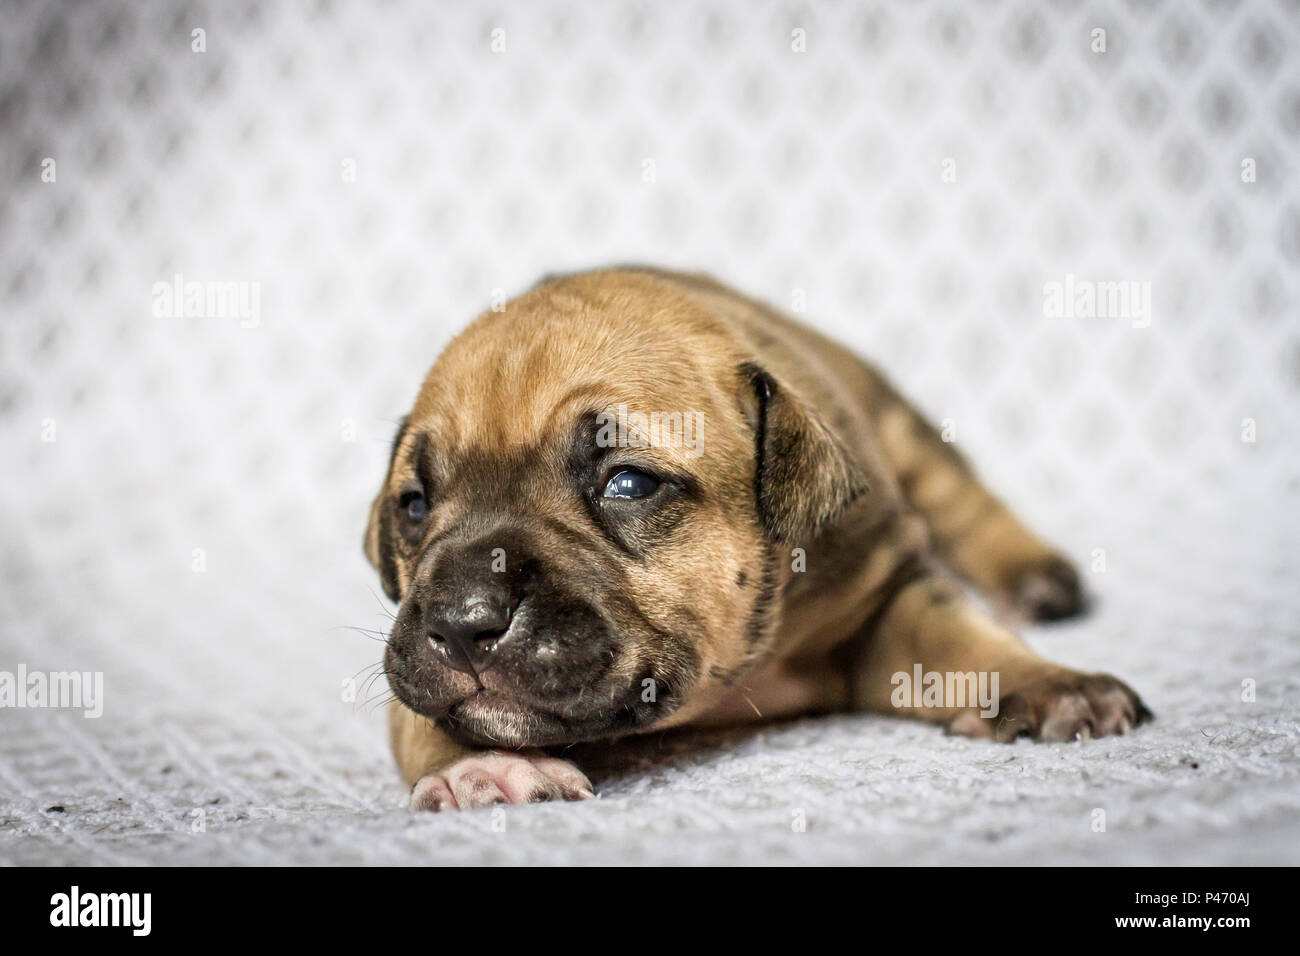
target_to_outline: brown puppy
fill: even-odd
[[[1042,659],[1005,628],[973,608],[941,564],[1003,605],[1039,621],[1080,612],[1082,592],[1072,565],[1018,522],[978,481],[964,461],[863,360],[790,319],[705,277],[621,268],[550,280],[474,322],[437,360],[398,434],[387,476],[371,511],[365,550],[399,608],[384,659],[396,700],[390,710],[391,744],[417,810],[591,796],[582,772],[542,748],[691,724],[706,725],[848,709],[906,713],[970,736],[1056,740],[1125,732],[1150,715],[1135,693],[1114,677],[1075,672]]]

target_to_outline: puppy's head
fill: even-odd
[[[703,710],[766,651],[788,560],[781,543],[801,541],[844,508],[862,488],[861,473],[812,410],[757,363],[725,328],[663,281],[639,273],[607,272],[555,281],[477,319],[437,360],[397,436],[387,477],[371,511],[365,550],[399,609],[385,655],[386,676],[400,701],[470,744],[510,747],[574,742],[678,723]]]

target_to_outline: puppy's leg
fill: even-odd
[[[502,751],[477,749],[460,745],[428,719],[394,701],[389,704],[390,741],[402,777],[411,788],[410,810],[468,809],[502,803],[518,804],[554,800],[581,800],[594,795],[590,782],[573,764],[535,751]]]
[[[900,589],[863,642],[853,668],[853,696],[858,707],[892,713],[903,713],[947,726],[954,733],[1008,741],[1027,735],[1039,740],[1059,740],[1124,733],[1152,715],[1134,692],[1113,676],[1077,672],[1039,657],[1012,633],[983,615],[965,600],[957,583],[926,573]],[[922,674],[939,674],[944,690],[937,701],[917,699],[908,683],[914,681],[918,664]],[[992,675],[997,674],[997,713],[981,715],[975,694],[982,674],[985,689],[993,689]],[[948,688],[962,686],[961,698],[953,699]]]
[[[1016,616],[1032,621],[1054,620],[1077,616],[1087,608],[1078,573],[1072,563],[1022,525],[1008,509],[983,486],[965,459],[891,388],[881,381],[876,416],[882,451],[896,476],[906,500],[927,521],[936,552],[959,574]]]

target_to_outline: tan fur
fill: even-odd
[[[1025,713],[1049,712],[1062,693],[1100,700],[1091,679],[1040,659],[1008,630],[974,610],[937,568],[944,563],[992,597],[1012,607],[1053,567],[1057,586],[1068,563],[1021,525],[977,480],[971,470],[872,367],[845,349],[778,312],[703,277],[632,268],[582,274],[545,283],[509,303],[504,312],[484,314],[450,344],[429,373],[415,404],[404,445],[421,431],[436,436],[448,457],[480,447],[540,456],[557,447],[572,416],[587,406],[631,402],[648,409],[692,409],[705,414],[704,455],[692,462],[670,447],[644,450],[699,474],[705,493],[689,518],[690,534],[666,544],[647,565],[628,561],[618,585],[641,613],[664,629],[678,627],[689,594],[689,613],[699,620],[700,679],[682,706],[651,729],[723,723],[853,708],[897,712],[890,699],[890,676],[919,663],[928,670],[999,670],[1003,695],[1014,695]],[[755,508],[755,425],[761,400],[738,385],[738,367],[760,366],[778,386],[768,414],[783,416],[775,425],[809,435],[818,473],[770,504],[778,541],[770,543]],[[468,753],[431,722],[395,703],[391,715],[392,743],[403,777],[409,784]],[[745,641],[746,622],[769,545],[776,553],[776,598],[771,628],[756,647]],[[541,482],[517,492],[537,520],[576,521],[564,489]],[[1000,736],[1007,727],[932,707],[912,714],[978,736]],[[1097,712],[1093,723],[1114,728],[1137,722],[1144,711],[1134,694],[1124,715]],[[791,529],[840,498],[847,502],[820,526],[798,538]],[[400,449],[375,508],[411,475]],[[631,648],[617,664],[632,676],[643,648]],[[373,510],[366,551],[379,562]],[[407,581],[417,570],[398,557],[398,576]],[[444,522],[471,502],[447,502]],[[807,570],[794,572],[795,549],[803,549]]]

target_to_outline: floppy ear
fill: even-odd
[[[828,522],[839,516],[858,496],[868,490],[867,477],[812,407],[795,395],[778,385],[771,375],[758,366],[747,362],[741,369],[757,403],[755,488],[760,519],[769,539],[781,542],[805,541]]]
[[[392,463],[406,430],[407,420],[403,418],[393,442],[389,465],[381,490],[372,502],[363,547],[367,558],[372,566],[379,572],[384,593],[394,602],[400,602],[401,595],[390,523],[391,510],[387,506],[389,502],[387,493],[388,481],[391,474]]]

